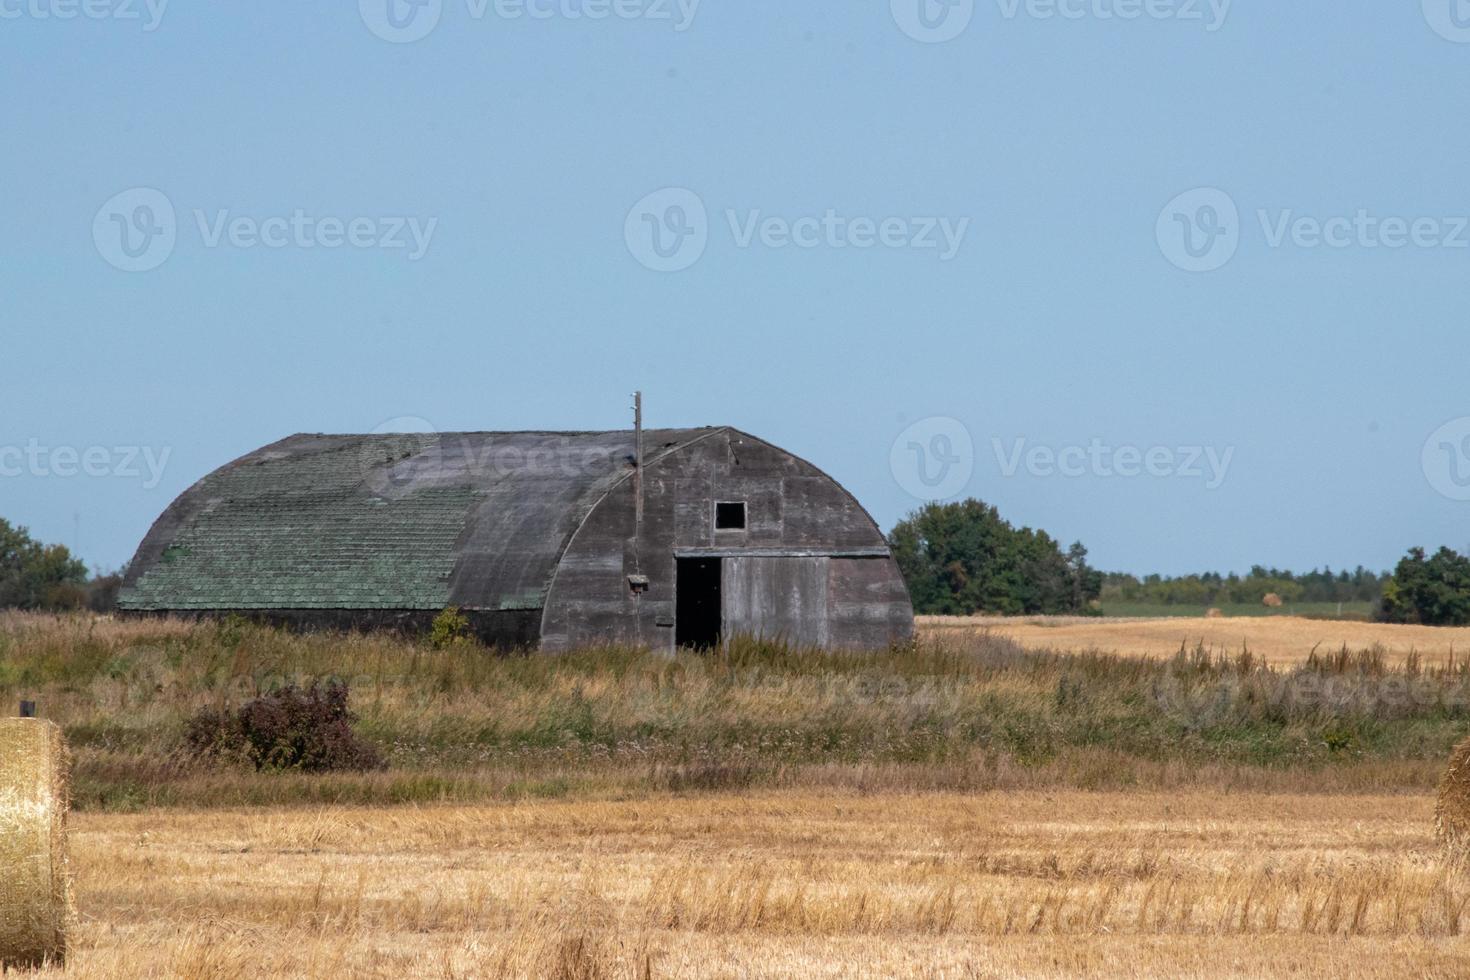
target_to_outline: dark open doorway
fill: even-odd
[[[711,648],[719,645],[722,619],[721,584],[721,560],[717,558],[681,558],[677,560],[676,603],[676,645],[697,648]]]

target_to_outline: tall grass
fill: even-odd
[[[75,789],[79,806],[122,808],[177,803],[375,802],[697,791],[763,785],[959,789],[1047,785],[1085,787],[1207,785],[1294,789],[1427,788],[1470,720],[1470,663],[1390,662],[1381,650],[1315,652],[1298,668],[1277,671],[1246,651],[1223,653],[1196,646],[1162,662],[1097,653],[1039,653],[984,633],[874,653],[811,651],[738,638],[719,654],[661,654],[621,647],[503,656],[470,644],[440,648],[380,635],[300,635],[239,622],[195,623],[8,614],[0,617],[0,699],[33,698],[66,729],[76,754]],[[347,683],[362,733],[382,747],[390,763],[387,773],[324,777],[246,772],[205,765],[185,753],[181,734],[189,716],[290,684],[331,679]]]

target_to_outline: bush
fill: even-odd
[[[430,641],[436,650],[466,642],[469,637],[469,621],[457,607],[452,606],[445,609],[436,616],[431,626]]]
[[[362,771],[385,768],[378,749],[358,737],[351,727],[356,717],[348,710],[348,688],[337,681],[302,689],[292,685],[250,701],[233,713],[208,707],[189,721],[185,734],[186,743],[197,755],[219,759],[248,761],[258,769],[293,769],[309,772],[341,770]]]

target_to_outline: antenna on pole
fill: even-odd
[[[644,461],[643,438],[642,391],[634,391],[633,398],[635,437],[635,469],[633,475],[633,485],[635,500],[635,524],[633,542],[634,575],[628,577],[629,588],[637,611],[634,616],[636,644],[642,645],[642,629],[641,596],[648,588],[648,581],[641,571],[641,535],[643,519],[643,467]]]
[[[634,400],[635,446],[635,470],[633,479],[635,499],[635,534],[640,533],[643,519],[643,489],[642,485],[643,463],[643,436],[642,395],[641,391],[636,391],[633,396]]]

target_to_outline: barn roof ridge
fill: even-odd
[[[296,432],[276,442],[282,442],[292,439],[306,437],[333,438],[357,438],[423,435],[427,436],[444,435],[514,436],[519,435],[586,436],[632,436],[633,430],[629,428],[599,430],[591,429],[566,430],[546,429],[478,430],[444,430],[354,433],[350,432]],[[675,426],[646,428],[644,432],[680,432],[704,434],[725,429],[734,429],[727,425],[706,425],[702,426]]]

